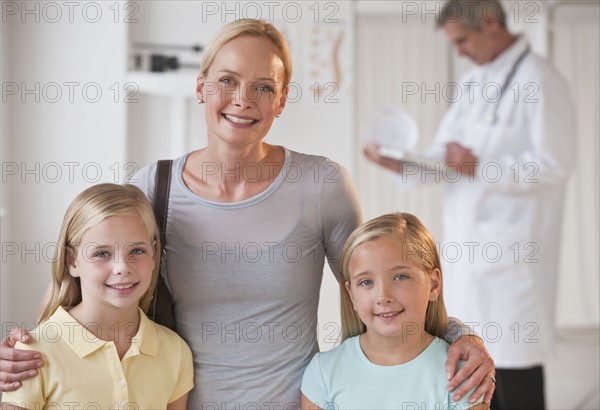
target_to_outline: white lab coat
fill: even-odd
[[[425,155],[440,161],[441,174],[435,175],[420,170],[407,178],[419,182],[436,180],[445,183],[443,204],[444,241],[440,247],[444,278],[444,296],[449,314],[473,325],[484,340],[498,368],[520,368],[542,364],[553,348],[554,338],[555,299],[565,183],[573,165],[576,143],[575,123],[566,83],[548,63],[530,52],[524,57],[497,108],[495,124],[483,122],[492,110],[498,89],[502,86],[514,64],[528,46],[522,36],[508,49],[490,63],[471,69],[456,86],[463,94],[454,99],[440,126],[432,147]],[[479,163],[474,177],[459,177],[444,165],[445,144],[453,140],[472,150]],[[478,83],[467,89],[466,82]]]

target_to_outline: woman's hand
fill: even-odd
[[[14,349],[16,342],[28,343],[33,340],[27,331],[23,329],[15,328],[0,344],[0,391],[5,392],[17,390],[21,385],[21,381],[32,377],[37,374],[37,369],[45,365],[40,353],[35,351]]]
[[[448,390],[451,392],[460,384],[460,388],[453,394],[453,400],[457,401],[475,387],[478,387],[469,398],[469,402],[472,403],[476,401],[485,394],[484,399],[485,404],[490,402],[495,388],[495,368],[493,360],[485,348],[483,342],[478,336],[466,335],[461,337],[450,346],[446,363],[446,374],[449,380]],[[456,372],[458,363],[461,359],[465,361],[464,365]]]

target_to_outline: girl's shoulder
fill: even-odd
[[[59,307],[51,316],[48,320],[37,324],[33,330],[29,331],[32,341],[26,344],[19,342],[15,343],[15,348],[25,350],[35,350],[47,356],[56,355],[62,355],[67,348],[68,343],[80,338],[85,329],[63,308]]]
[[[359,336],[355,336],[345,340],[341,344],[334,347],[330,350],[319,352],[313,357],[313,361],[317,361],[320,367],[329,368],[335,368],[342,362],[357,357],[356,352],[357,354],[356,348],[360,349],[360,345],[358,341]]]
[[[140,329],[144,328],[143,333],[140,335],[144,338],[148,338],[151,340],[145,340],[146,343],[149,342],[157,347],[157,349],[173,352],[174,353],[179,352],[191,356],[191,350],[188,345],[182,337],[174,331],[151,320],[140,310],[141,319],[140,324]],[[155,343],[151,342],[155,339]]]

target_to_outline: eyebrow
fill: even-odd
[[[226,69],[222,69],[217,71],[219,73],[225,73],[235,75],[239,77],[241,75],[240,74],[234,71]],[[257,81],[268,81],[274,83],[278,83],[273,78],[269,77],[260,77],[255,80]]]
[[[111,244],[104,244],[92,243],[88,243],[86,247],[88,247],[96,249],[113,249],[115,244],[119,245],[118,241]],[[126,242],[127,247],[137,246],[144,245],[149,245],[150,243],[151,242],[142,241],[138,241],[136,242]]]
[[[407,265],[397,265],[390,268],[388,269],[391,271],[401,269],[409,269],[411,268]],[[351,279],[355,279],[361,276],[363,276],[371,272],[369,271],[362,271],[364,272],[360,272],[352,276]]]

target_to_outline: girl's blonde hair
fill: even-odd
[[[287,88],[291,80],[292,72],[292,65],[291,56],[287,42],[284,37],[273,24],[265,22],[264,20],[248,19],[238,19],[221,27],[203,51],[203,57],[200,71],[206,78],[209,69],[216,55],[225,44],[234,39],[245,36],[265,38],[273,43],[278,51],[278,55],[282,62],[284,67],[283,89]]]
[[[105,219],[114,216],[125,216],[133,214],[138,214],[144,222],[152,241],[154,241],[154,268],[150,286],[139,302],[140,307],[146,311],[150,303],[156,283],[160,266],[160,236],[151,205],[141,190],[133,185],[121,185],[105,183],[90,187],[79,194],[73,201],[66,212],[62,224],[52,265],[52,275],[51,282],[44,298],[37,322],[47,321],[59,306],[68,308],[73,307],[80,303],[82,299],[81,287],[79,279],[71,276],[68,269],[69,249],[75,256],[79,244],[85,232]]]
[[[339,268],[340,278],[339,283],[340,287],[342,330],[341,342],[348,338],[362,334],[366,331],[366,327],[354,309],[351,299],[345,286],[345,282],[350,283],[349,263],[353,253],[357,247],[365,243],[381,238],[388,238],[398,241],[406,255],[411,255],[421,266],[423,273],[431,279],[433,269],[439,269],[441,278],[441,265],[435,243],[430,233],[418,218],[408,213],[395,213],[381,216],[371,220],[358,227],[348,238],[342,251]],[[440,283],[440,293],[435,301],[429,301],[424,325],[425,331],[435,336],[443,338],[447,325],[447,314],[443,300],[442,288]]]

